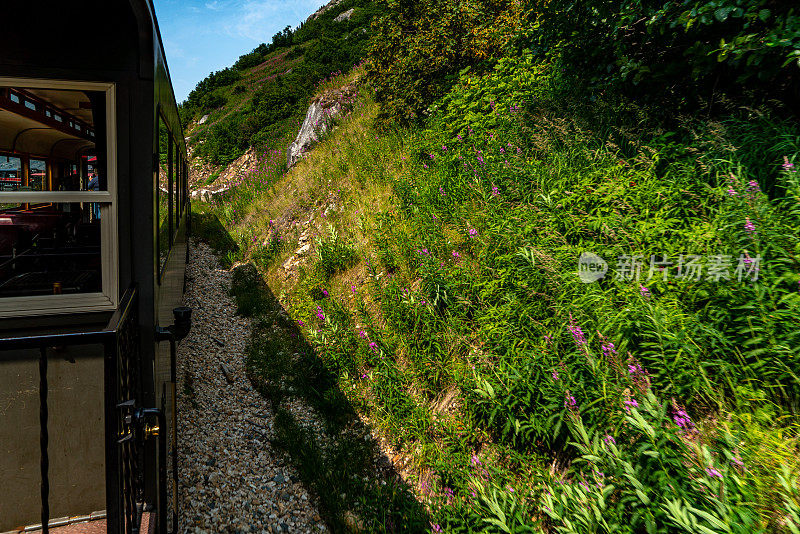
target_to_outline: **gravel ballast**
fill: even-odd
[[[212,250],[203,242],[193,244],[188,268],[185,304],[193,309],[193,325],[189,336],[180,344],[178,352],[179,462],[181,527],[183,532],[327,532],[310,494],[300,483],[286,456],[272,448],[270,441],[273,437],[274,416],[270,403],[254,390],[245,373],[245,350],[251,335],[250,320],[236,315],[236,306],[229,294],[232,273],[221,268]]]

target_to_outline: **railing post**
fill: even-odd
[[[107,340],[104,345],[104,395],[105,427],[106,508],[107,518],[107,533],[112,534],[121,534],[122,520],[122,509],[119,503],[123,497],[120,482],[120,464],[119,457],[118,432],[117,387],[117,344],[115,336],[112,340]]]
[[[47,348],[40,348],[39,369],[40,433],[40,454],[41,482],[41,515],[42,533],[47,534],[49,531],[49,465],[48,444],[49,440],[48,425],[48,407]]]

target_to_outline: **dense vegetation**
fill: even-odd
[[[321,476],[334,488],[329,522],[345,530],[342,513],[355,508],[369,531],[420,531],[425,521],[433,532],[800,532],[800,502],[797,413],[800,396],[800,131],[792,105],[800,63],[800,19],[787,3],[752,0],[657,3],[456,1],[430,0],[388,3],[373,33],[363,86],[354,111],[292,173],[284,174],[281,160],[271,156],[231,194],[209,206],[239,244],[229,259],[252,259],[275,298],[269,305],[240,298],[240,308],[269,326],[282,305],[305,341],[266,327],[255,340],[249,366],[263,391],[274,396],[275,368],[290,377],[318,409],[336,422],[337,406],[346,401],[409,459],[420,510],[400,486],[390,491],[331,477],[349,463],[330,442],[292,431],[292,420],[284,421],[284,439],[307,477]],[[292,277],[284,266],[302,232],[314,234],[314,253]],[[579,258],[607,261],[606,275],[593,281],[579,276]],[[282,342],[306,359],[314,379],[274,354]],[[347,441],[342,422],[330,426]],[[259,295],[258,282],[240,294]],[[328,84],[351,82],[343,75]]]

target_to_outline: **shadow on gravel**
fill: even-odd
[[[333,532],[426,532],[431,529],[428,514],[393,468],[390,460],[383,454],[343,392],[339,389],[335,375],[329,372],[252,264],[238,266],[233,272],[231,292],[236,301],[240,314],[254,318],[254,328],[246,363],[248,375],[255,388],[270,401],[275,413],[275,437],[272,444],[288,454],[304,485],[317,496],[322,517]],[[232,241],[217,219],[215,223],[206,219],[202,228],[193,226],[194,237],[205,239],[207,229],[222,233]],[[311,407],[313,411],[295,409],[301,404]],[[221,243],[225,239],[215,236]]]
[[[221,264],[225,269],[229,269],[233,263],[233,259],[239,251],[239,247],[226,230],[217,216],[211,212],[206,211],[203,206],[195,207],[193,204],[191,212],[191,223],[192,235],[205,241],[214,251],[218,257]]]

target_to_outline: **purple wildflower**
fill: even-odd
[[[478,233],[476,229],[472,228],[470,228],[468,233],[471,237],[475,237],[477,234]]]
[[[316,315],[319,319],[323,321],[325,320],[325,316],[323,311],[321,307],[318,306]]]
[[[705,469],[705,470],[708,476],[714,478],[722,478],[722,474],[719,471],[712,467],[709,467]]]
[[[493,184],[492,189],[492,195],[496,197],[499,195],[499,190],[497,186]]]
[[[688,432],[692,431],[695,427],[693,422],[685,410],[681,408],[675,409],[672,417],[675,424],[684,432]]]
[[[300,326],[303,326],[305,323],[301,320],[297,320],[297,324]]]
[[[322,295],[323,293],[324,297],[328,297],[329,295],[328,291],[324,289],[322,289]]]
[[[614,437],[609,434],[607,434],[603,439],[607,444],[609,443],[616,444],[616,441]]]
[[[364,330],[360,330],[359,332],[359,336],[363,339],[366,339],[367,337],[367,335],[365,331]]]
[[[748,182],[747,192],[751,193],[755,193],[760,191],[760,189],[759,185],[757,181],[752,180]]]
[[[378,350],[377,345],[375,342],[371,342],[369,343],[369,347],[372,351],[377,352]]]
[[[570,324],[568,328],[572,334],[573,338],[575,342],[578,347],[584,347],[587,343],[585,336],[580,327],[575,324],[570,312]]]
[[[351,291],[354,293],[352,294],[356,294],[357,290],[355,285],[351,285]]]
[[[572,394],[568,393],[567,394],[564,403],[564,407],[569,410],[573,411],[577,410],[577,404],[576,400]]]
[[[785,155],[784,158],[784,164],[783,162],[782,167],[785,171],[792,172],[796,172],[796,170],[795,165],[791,162],[789,162],[787,157]]]
[[[756,230],[755,229],[755,225],[751,222],[749,218],[746,218],[746,221],[744,225],[744,228],[746,232],[751,233]]]
[[[442,531],[441,526],[438,524],[433,524],[432,527],[432,532],[437,533],[443,532]]]
[[[639,405],[636,399],[632,398],[629,400],[625,400],[624,402],[624,406],[625,410],[629,412],[633,408],[638,408]]]
[[[452,256],[457,259],[461,257],[460,253],[456,251],[452,251]]]

